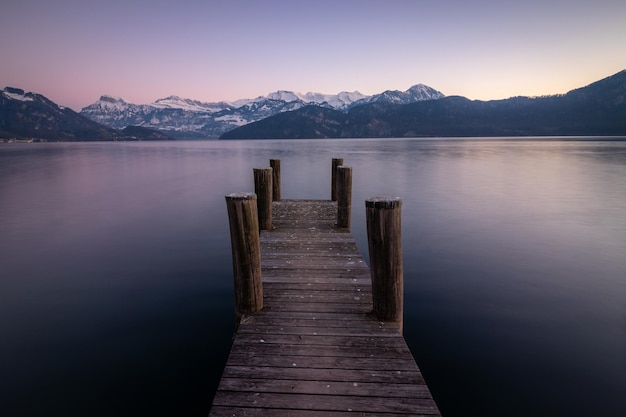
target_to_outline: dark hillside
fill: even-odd
[[[275,116],[238,128],[223,135],[221,139],[302,138],[391,137],[413,137],[428,136],[441,137],[464,136],[542,136],[565,135],[626,135],[626,70],[612,76],[563,95],[532,98],[526,97],[515,97],[504,100],[484,101],[473,101],[462,97],[454,96],[408,104],[395,104],[379,102],[354,107],[347,114],[313,106]]]

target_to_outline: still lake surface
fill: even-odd
[[[228,193],[253,190],[252,168],[268,166],[270,158],[281,158],[283,198],[330,198],[330,158],[341,157],[353,170],[353,234],[367,260],[364,199],[381,194],[402,196],[406,338],[444,416],[626,416],[626,138],[558,138],[494,139],[396,139],[374,140],[226,141],[147,143],[0,144],[0,414],[8,416],[206,416],[229,351],[234,322],[230,241],[224,197]]]

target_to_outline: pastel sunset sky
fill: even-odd
[[[626,69],[626,1],[622,0],[473,0],[320,0],[310,1],[254,0],[181,0],[177,1],[89,0],[7,0],[0,5],[0,87],[11,86],[43,94],[55,102],[78,111],[105,94],[121,97],[139,105],[172,95],[208,102],[258,97],[277,90],[310,91],[330,94],[356,90],[369,95],[389,89],[405,90],[421,82],[449,95],[459,95],[481,100],[564,93]]]

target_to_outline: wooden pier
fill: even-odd
[[[261,288],[262,300],[255,285],[248,285],[247,295],[236,295],[247,299],[245,312],[238,311],[239,324],[224,372],[210,412],[210,416],[271,416],[336,417],[352,415],[363,416],[439,416],[439,411],[401,333],[402,317],[384,321],[374,315],[371,272],[358,250],[348,227],[337,227],[340,201],[282,200],[271,203],[271,230],[262,230],[259,235]],[[250,269],[250,262],[246,261],[242,272],[256,278],[256,273]],[[241,249],[254,260],[254,241],[251,247]],[[233,242],[233,256],[239,259],[235,246]],[[401,303],[401,283],[399,289]]]

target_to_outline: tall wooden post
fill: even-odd
[[[261,269],[260,242],[257,209],[257,196],[253,193],[237,193],[225,195],[229,220],[234,278],[236,320],[238,325],[242,316],[260,311],[263,307],[263,295]]]
[[[366,218],[372,287],[373,307],[374,314],[379,320],[395,322],[402,332],[403,320],[403,267],[401,237],[401,212],[402,200],[397,197],[375,197],[366,200]]]
[[[337,201],[337,192],[336,177],[337,167],[343,165],[343,158],[333,158],[332,160],[331,183],[331,200],[333,201]]]
[[[281,182],[280,163],[280,159],[270,159],[270,166],[273,171],[272,186],[272,191],[273,201],[281,201]]]
[[[258,218],[260,230],[272,230],[272,168],[253,168],[255,192],[257,194]]]
[[[351,217],[352,186],[352,167],[338,166],[336,172],[337,178],[336,182],[337,188],[337,205],[338,209],[337,214],[337,225],[338,227],[350,229]]]

